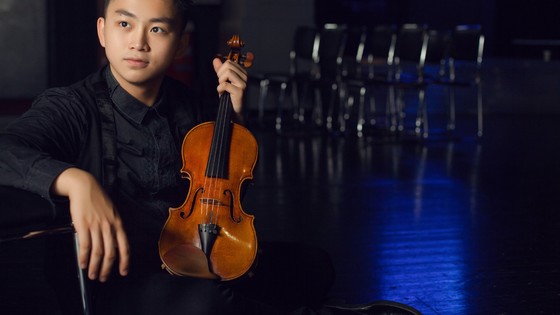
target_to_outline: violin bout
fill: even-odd
[[[188,195],[183,205],[177,208],[170,208],[169,216],[160,236],[159,251],[164,268],[173,275],[190,276],[213,279],[230,280],[240,277],[250,269],[256,256],[257,248],[257,238],[253,223],[255,216],[245,213],[241,207],[240,196],[243,182],[253,178],[252,173],[257,160],[258,150],[256,139],[244,126],[233,124],[231,139],[231,147],[237,149],[228,161],[228,178],[206,177],[207,168],[194,162],[203,159],[209,155],[211,144],[204,139],[212,136],[215,122],[208,122],[197,126],[188,133],[183,142],[183,167],[181,172],[187,175],[191,182]]]

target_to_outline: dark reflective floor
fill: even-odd
[[[558,129],[560,117],[552,115],[488,115],[485,119],[485,136],[480,140],[474,139],[474,123],[471,116],[466,116],[454,140],[438,137],[424,141],[397,141],[375,133],[361,138],[290,129],[279,135],[268,129],[254,128],[259,144],[259,161],[254,172],[255,181],[245,196],[244,210],[256,216],[255,224],[260,239],[303,242],[322,247],[332,255],[339,274],[331,296],[353,302],[387,299],[410,304],[426,314],[560,314],[560,183],[560,133]],[[15,246],[2,249],[2,288],[17,293],[23,304],[18,311],[8,310],[7,314],[25,314],[24,309],[48,309],[52,299],[37,268],[37,253],[28,253]],[[28,243],[40,250],[40,243]],[[14,298],[4,292],[0,298]],[[5,253],[16,253],[11,258]]]
[[[425,314],[560,314],[560,220],[558,182],[560,171],[560,136],[557,130],[559,116],[491,116],[486,118],[486,134],[480,141],[468,136],[453,140],[391,141],[377,136],[358,138],[303,134],[276,136],[271,133],[260,135],[261,157],[255,172],[255,183],[245,199],[245,210],[255,212],[257,228],[261,238],[303,241],[324,247],[332,254],[339,273],[333,295],[355,302],[382,299],[397,300],[414,306]]]

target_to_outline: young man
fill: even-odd
[[[79,241],[79,265],[87,270],[90,280],[99,280],[95,293],[94,310],[100,314],[283,314],[279,307],[271,307],[233,294],[232,287],[262,297],[262,291],[243,280],[233,284],[225,284],[211,280],[172,276],[160,268],[158,245],[159,234],[168,215],[168,208],[182,204],[189,185],[180,178],[181,158],[179,153],[184,135],[201,120],[201,114],[191,102],[188,90],[165,75],[174,58],[182,53],[186,45],[183,32],[189,10],[189,0],[107,0],[104,17],[98,18],[97,27],[100,44],[104,47],[109,65],[70,87],[49,89],[37,98],[31,109],[0,134],[0,184],[13,186],[37,193],[54,202],[59,197],[67,197],[70,203],[70,213]],[[217,93],[230,93],[235,115],[240,119],[247,74],[242,67],[232,62],[215,59],[213,63],[218,82]],[[301,274],[309,278],[296,281],[304,285],[298,290],[297,285],[292,288],[295,296],[315,305],[326,293],[333,278],[329,263],[325,268],[313,268]],[[314,256],[318,265],[329,260],[318,250]],[[318,281],[322,283],[301,294],[306,284]],[[302,252],[309,256],[315,250],[303,248]],[[264,277],[256,283],[266,284],[268,277]],[[300,309],[301,313],[312,313],[311,309]]]

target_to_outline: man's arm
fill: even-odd
[[[79,246],[79,264],[82,269],[88,268],[88,275],[91,280],[98,278],[103,282],[107,280],[111,272],[112,266],[118,255],[119,259],[119,273],[124,276],[128,273],[129,253],[129,246],[121,219],[112,202],[95,178],[89,173],[77,168],[68,168],[55,179],[51,190],[56,195],[68,197],[70,202],[70,213],[78,236]]]
[[[89,265],[89,276],[92,280],[98,277],[101,281],[105,281],[118,252],[120,273],[125,274],[128,267],[128,245],[121,221],[110,200],[92,174],[74,167],[84,143],[88,143],[89,125],[88,116],[78,98],[69,91],[60,89],[49,91],[37,99],[32,108],[0,134],[0,173],[0,184],[12,186],[37,193],[49,200],[56,195],[68,197],[70,201],[70,214],[78,236],[80,250],[79,257],[80,265],[84,268]],[[89,152],[94,155],[100,152]]]

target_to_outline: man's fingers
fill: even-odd
[[[82,224],[73,224],[78,237],[78,249],[79,247],[78,255],[78,259],[79,265],[81,269],[86,269],[88,266],[91,248],[91,240],[89,231],[83,228]]]
[[[120,218],[109,197],[93,176],[89,173],[76,168],[70,168],[59,175],[53,187],[54,192],[63,196],[68,196],[70,203],[70,212],[77,236],[79,249],[78,254],[78,261],[81,269],[88,269],[88,277],[92,280],[99,278],[102,282],[108,279],[118,253],[123,256],[122,269],[128,268],[128,243],[126,239]],[[117,250],[117,246],[122,247],[123,251]]]
[[[99,276],[99,280],[104,283],[108,278],[111,272],[111,268],[116,258],[116,243],[112,227],[107,223],[103,228],[102,233],[103,249],[104,247],[102,262],[100,271]]]
[[[125,231],[119,223],[116,230],[116,235],[117,247],[119,255],[119,271],[122,276],[128,275],[128,271],[130,255],[128,242]]]
[[[219,83],[230,81],[230,82],[239,83],[246,82],[247,78],[247,73],[245,69],[240,65],[233,62],[229,61],[222,63],[220,59],[216,58],[213,61],[214,69],[217,75]]]
[[[244,87],[237,86],[233,84],[229,83],[222,83],[218,85],[217,90],[220,93],[226,91],[232,95],[236,95],[241,93],[244,91]]]
[[[212,61],[215,72],[218,73],[218,71],[222,64],[223,64],[221,60],[219,59],[221,58],[214,58],[213,61]]]
[[[104,253],[102,236],[100,230],[91,229],[91,247],[88,275],[91,280],[95,280],[97,277],[100,263]]]

